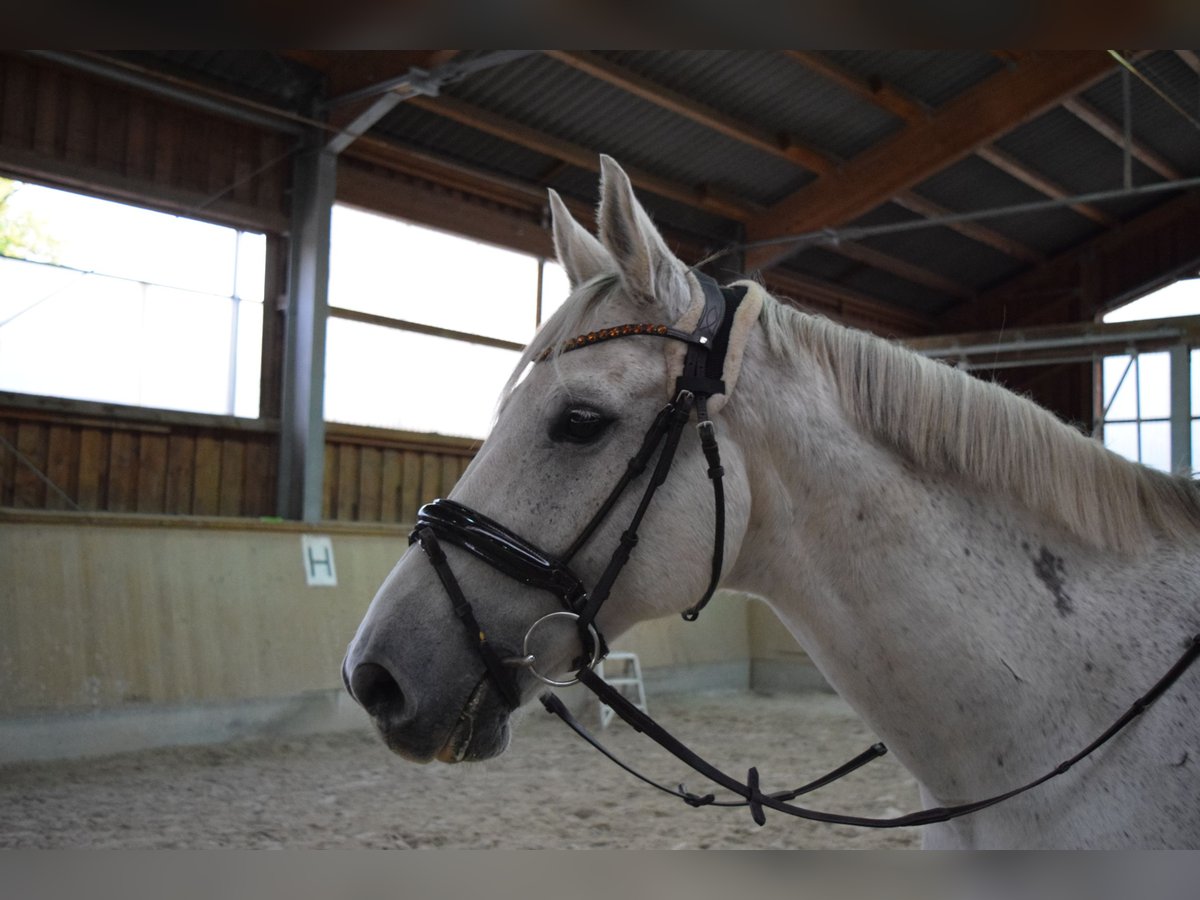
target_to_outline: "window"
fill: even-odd
[[[1200,350],[1179,347],[1172,351],[1139,352],[1105,357],[1101,362],[1103,440],[1106,446],[1125,457],[1164,471],[1173,470],[1173,455],[1179,455],[1194,473],[1200,469],[1200,377],[1197,366],[1200,361]],[[1111,312],[1103,318],[1106,323],[1137,321],[1200,314],[1200,279],[1184,279]],[[1174,367],[1185,367],[1188,371],[1172,377]],[[1176,434],[1177,427],[1186,430],[1186,435]]]
[[[333,210],[325,378],[325,418],[334,422],[480,438],[487,434],[500,391],[518,360],[520,348],[530,340],[539,324],[564,302],[569,292],[565,272],[555,263],[338,204]]]
[[[36,185],[0,180],[0,390],[207,413],[258,417],[265,260],[265,236]]]
[[[1170,400],[1169,355],[1165,351],[1139,354],[1105,357],[1103,363],[1104,404],[1104,442],[1107,447],[1127,458],[1166,471],[1171,469]]]

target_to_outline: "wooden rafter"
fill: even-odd
[[[1200,56],[1193,50],[1176,50],[1175,52],[1181,60],[1191,68],[1195,73],[1200,74]]]
[[[1097,132],[1118,146],[1124,148],[1125,138],[1122,126],[1113,121],[1079,96],[1066,99],[1062,106]],[[1130,154],[1151,169],[1168,180],[1182,179],[1182,173],[1160,155],[1135,138],[1130,143]]]
[[[986,146],[977,149],[977,155],[990,164],[1037,191],[1052,199],[1063,199],[1072,195],[1068,190],[995,146]],[[1111,227],[1117,223],[1116,219],[1093,206],[1081,203],[1070,203],[1070,208],[1089,219],[1105,227]]]
[[[736,120],[594,54],[575,51],[546,51],[547,55],[584,73],[740,142],[787,160],[819,175],[831,173],[843,162],[818,149],[798,144],[795,139],[779,138],[750,124]],[[926,269],[861,245],[839,246],[826,248],[831,251],[906,279],[958,297],[970,296],[969,289]],[[1036,252],[981,225],[964,223],[949,226],[965,235],[1025,261],[1038,260]],[[924,117],[924,108],[885,85],[881,85],[876,98]],[[929,209],[945,210],[907,190],[897,197],[897,202],[924,216]],[[830,64],[828,71],[855,83],[858,89],[868,92],[872,89]],[[802,62],[809,54],[799,51],[786,51]]]
[[[878,78],[864,78],[811,51],[783,50],[784,54],[815,74],[835,83],[857,96],[909,123],[920,121],[930,115],[930,108]]]
[[[822,173],[836,168],[836,160],[788,136],[775,134],[734,118],[590,52],[548,50],[546,55],[581,72],[742,143],[789,161],[813,172]]]
[[[595,150],[544,133],[458,99],[443,95],[435,98],[420,96],[411,98],[408,103],[429,112],[589,171],[599,172],[599,159]],[[634,185],[664,197],[744,223],[756,213],[756,207],[709,186],[692,186],[679,183],[627,166],[626,170]]]
[[[787,55],[800,64],[882,109],[892,113],[910,123],[925,119],[930,113],[929,108],[899,89],[876,77],[863,78],[810,51],[785,50]],[[1029,262],[1040,262],[1045,255],[978,222],[959,222],[946,225],[951,229],[971,239],[989,246],[1014,258]],[[898,205],[925,217],[949,215],[951,211],[911,191],[900,191],[891,198]]]
[[[863,264],[889,273],[903,279],[949,296],[967,299],[975,295],[971,289],[951,279],[920,266],[895,257],[856,241],[842,240],[834,244],[823,248]]]
[[[1014,69],[1003,71],[946,103],[926,119],[915,123],[859,155],[835,172],[821,177],[747,223],[747,239],[756,240],[840,225],[859,216],[973,152],[1015,127],[1090,86],[1112,69],[1112,58],[1099,51],[1039,52]],[[789,255],[788,249],[775,247],[750,252],[747,257],[748,268],[767,268]]]
[[[960,233],[1007,255],[1031,263],[1037,263],[1045,260],[1045,255],[1016,240],[975,222],[957,222],[947,226]],[[952,215],[954,211],[939,205],[911,191],[903,191],[891,198],[895,204],[928,218]]]

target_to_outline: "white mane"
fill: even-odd
[[[926,470],[956,473],[984,488],[1006,494],[1030,509],[1048,516],[1090,544],[1125,552],[1138,550],[1154,532],[1178,540],[1195,540],[1200,532],[1200,488],[1189,478],[1169,475],[1125,460],[1023,397],[874,336],[790,308],[768,296],[759,317],[772,351],[787,358],[803,345],[831,372],[845,409],[860,426]]]

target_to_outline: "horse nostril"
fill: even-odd
[[[374,663],[362,663],[355,667],[350,679],[351,694],[372,717],[393,717],[400,713],[404,704],[404,696],[398,684],[388,670],[382,666]]]

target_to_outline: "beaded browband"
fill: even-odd
[[[560,352],[564,353],[615,338],[633,335],[643,335],[663,337],[681,341],[686,343],[703,345],[708,343],[708,338],[661,324],[642,323],[636,324],[631,323],[600,329],[576,336],[561,345]],[[550,347],[537,357],[537,362],[546,361],[555,351],[556,347]]]

